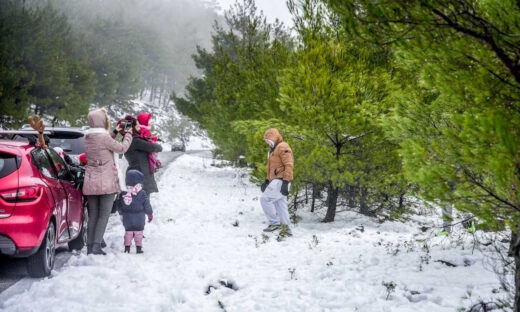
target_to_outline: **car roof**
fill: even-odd
[[[19,141],[4,139],[0,139],[0,145],[11,147],[20,148],[32,147],[31,146],[28,142],[23,141]]]
[[[79,128],[72,128],[52,127],[47,127],[46,126],[45,131],[50,133],[46,134],[51,138],[59,137],[63,135],[67,137],[81,137],[85,135],[85,132]],[[31,128],[25,128],[25,127],[21,129],[16,131],[24,132],[28,131],[26,132],[35,131]]]
[[[45,129],[45,131],[54,131],[73,132],[85,132],[81,129],[83,128],[71,127],[52,127],[46,126]],[[32,131],[33,129],[33,128],[25,126],[18,130],[21,131]]]

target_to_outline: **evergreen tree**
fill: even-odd
[[[226,12],[225,18],[227,27],[216,25],[214,31],[212,52],[199,48],[198,53],[194,58],[197,67],[203,71],[203,78],[192,78],[186,89],[186,98],[179,98],[174,93],[172,97],[180,111],[197,121],[207,130],[209,135],[220,149],[225,158],[236,160],[238,156],[247,154],[246,136],[234,130],[232,122],[244,120],[270,119],[279,116],[281,111],[276,100],[279,90],[277,77],[289,59],[291,42],[282,25],[267,23],[265,17],[258,13],[253,0],[245,0],[235,4],[233,10]]]
[[[516,1],[385,1],[385,5],[370,1],[342,1],[330,0],[331,7],[342,16],[345,28],[352,34],[358,34],[368,44],[392,46],[396,56],[395,88],[389,100],[399,105],[390,129],[401,142],[404,167],[409,178],[420,186],[421,194],[427,198],[452,204],[459,210],[470,212],[490,227],[501,228],[505,222],[512,229],[511,254],[515,257],[516,269],[515,310],[520,309],[520,246],[516,238],[520,227],[520,204],[517,192],[520,180],[520,139],[518,129],[520,121],[520,68],[517,63],[520,58],[520,38],[516,35],[520,29],[520,4]]]
[[[347,43],[343,33],[335,28],[333,16],[327,16],[327,10],[317,2],[309,0],[304,3],[299,13],[297,6],[292,5],[293,11],[297,16],[299,33],[302,40],[302,46],[295,56],[297,63],[294,67],[286,69],[281,79],[281,91],[280,102],[290,124],[300,126],[303,139],[296,143],[305,153],[299,158],[298,165],[313,173],[311,180],[327,187],[328,192],[327,203],[328,209],[324,221],[329,222],[334,221],[338,198],[342,189],[354,186],[358,189],[361,213],[375,213],[369,209],[377,202],[382,202],[380,195],[386,192],[385,197],[392,197],[390,185],[397,182],[387,178],[400,173],[400,168],[395,168],[393,163],[399,160],[395,145],[387,141],[378,120],[386,109],[382,102],[386,95],[386,84],[390,76],[390,72],[386,54],[363,49]]]
[[[74,124],[79,115],[87,113],[89,102],[93,95],[92,86],[94,82],[91,74],[86,68],[86,64],[80,59],[75,59],[73,55],[75,43],[75,38],[71,32],[66,18],[50,6],[36,9],[27,7],[19,0],[6,1],[0,3],[2,17],[0,37],[2,66],[3,70],[0,80],[2,82],[1,109],[1,114],[12,116],[11,123],[23,122],[28,112],[29,104],[33,104],[35,113],[44,114],[53,118],[53,122],[59,120],[66,120]]]

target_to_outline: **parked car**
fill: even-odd
[[[171,151],[178,151],[185,152],[186,150],[186,148],[184,142],[179,140],[180,141],[176,141],[172,142],[171,147]]]
[[[83,143],[84,139],[84,133],[81,129],[77,128],[48,127],[47,127],[45,128],[48,134],[50,141],[48,146],[55,147],[60,147],[72,159],[75,164],[79,164],[79,155],[85,152],[85,148]],[[26,125],[19,131],[33,131],[30,126]]]
[[[33,277],[41,277],[48,276],[53,269],[56,248],[67,246],[71,249],[78,250],[82,249],[86,241],[87,213],[78,179],[72,174],[70,168],[52,148],[43,149],[36,144],[36,131],[23,130],[25,131],[0,131],[0,254],[15,257],[28,257],[27,266],[29,275]],[[45,131],[46,135],[50,136],[51,132]]]

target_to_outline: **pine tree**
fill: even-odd
[[[520,4],[516,1],[396,1],[386,1],[384,7],[372,1],[342,1],[330,0],[331,7],[342,17],[343,24],[350,33],[359,35],[369,45],[390,45],[396,54],[395,87],[389,99],[398,105],[392,127],[395,137],[401,141],[404,168],[408,178],[417,183],[424,197],[452,204],[459,210],[472,213],[489,227],[499,229],[506,224],[512,229],[511,251],[516,263],[515,310],[520,309],[520,247],[516,239],[520,225],[520,204],[517,193],[520,180],[520,139],[518,129],[520,121],[520,68],[517,64],[520,57],[520,38],[516,35],[520,29]]]
[[[244,0],[235,4],[234,8],[226,13],[225,17],[227,28],[216,24],[213,36],[213,46],[211,52],[200,48],[194,58],[197,67],[203,71],[203,78],[192,77],[186,89],[185,98],[177,97],[174,93],[172,97],[180,111],[197,121],[205,128],[226,159],[236,160],[239,156],[248,154],[247,136],[234,130],[233,123],[245,120],[274,119],[281,114],[277,100],[279,90],[277,77],[289,60],[291,46],[291,42],[282,25],[268,23],[263,15],[259,14],[253,0]]]

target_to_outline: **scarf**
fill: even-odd
[[[133,196],[137,195],[142,189],[142,185],[143,184],[139,183],[134,186],[126,186],[127,190],[127,192],[123,197],[124,202],[127,206],[131,204]]]

